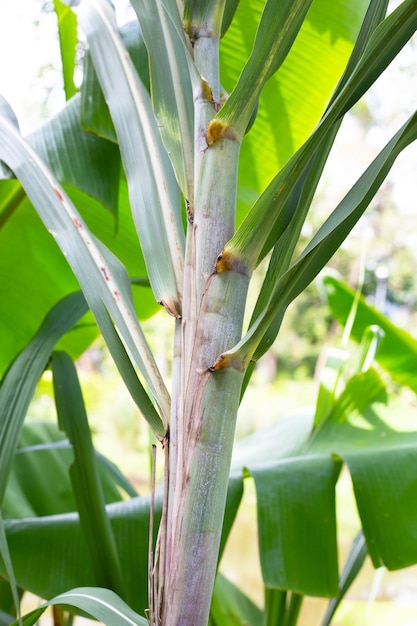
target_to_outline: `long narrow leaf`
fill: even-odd
[[[14,605],[9,583],[7,580],[0,580],[0,622],[1,626],[9,626],[16,618],[16,614],[14,610]],[[19,599],[20,599],[23,591],[19,590]]]
[[[243,339],[227,354],[233,354],[239,351],[248,361],[252,358],[260,358],[262,352],[258,347],[267,329],[289,304],[317,275],[341,244],[364,212],[385,178],[397,157],[404,148],[417,138],[417,113],[412,116],[394,136],[348,193],[317,233],[299,258],[277,283],[268,304]],[[262,346],[263,351],[267,346]]]
[[[281,275],[288,268],[303,225],[311,204],[329,154],[340,127],[342,120],[341,118],[326,135],[320,143],[287,201],[288,207],[283,209],[284,214],[292,215],[291,228],[287,228],[277,243],[274,250],[274,262],[271,267],[277,267]],[[347,65],[331,99],[328,108],[332,105],[342,88],[351,77],[375,29],[385,16],[388,0],[373,0],[369,6]],[[260,255],[261,260],[271,248],[271,242],[268,238]],[[267,286],[270,292],[270,285]]]
[[[288,160],[307,138],[322,116],[349,58],[370,0],[356,0],[348,3],[344,0],[314,0],[292,48],[280,69],[266,83],[261,96],[255,122],[251,131],[245,137],[241,150],[239,170],[240,186],[237,220],[239,224],[254,201]],[[221,43],[221,75],[224,88],[230,92],[236,84],[243,66],[251,51],[256,29],[264,4],[263,0],[251,0],[247,2],[240,2],[237,11],[229,30]],[[227,2],[226,13],[230,3],[232,11],[234,2]]]
[[[50,598],[64,590],[80,586],[97,586],[96,576],[90,560],[85,558],[87,548],[80,527],[78,514],[74,513],[19,519],[5,520],[6,535],[18,585],[43,598]],[[147,589],[150,497],[146,496],[114,503],[106,506],[114,534],[124,576],[126,599],[130,606],[142,613],[147,606]],[[158,497],[155,504],[155,522],[160,521],[161,501]],[[4,565],[0,558],[0,569],[2,576],[7,576]]]
[[[87,312],[87,304],[80,292],[69,295],[59,302],[49,313],[36,334],[32,340],[16,359],[3,379],[0,389],[0,504],[3,499],[20,431],[31,399],[37,384],[44,370],[54,346],[60,337],[70,329]]]
[[[60,46],[62,65],[63,70],[64,88],[67,101],[76,93],[76,88],[74,82],[74,74],[76,63],[76,47],[78,42],[77,31],[77,22],[74,13],[60,0],[54,0],[54,6],[58,21],[58,27]]]
[[[98,621],[109,626],[148,626],[148,621],[136,613],[118,596],[110,590],[97,587],[90,588],[87,587],[83,588],[77,588],[58,595],[22,618],[23,626],[31,626],[37,622],[39,618],[49,606],[60,605],[82,610]],[[19,626],[19,622],[14,622],[13,626]]]
[[[31,339],[50,308],[64,296],[79,289],[77,280],[57,244],[45,227],[18,180],[0,181],[0,302],[7,302],[7,307],[3,307],[0,316],[0,372],[4,373],[6,368]],[[118,228],[116,234],[114,216],[90,196],[72,187],[65,188],[73,202],[96,236],[116,255],[126,268],[130,276],[145,276],[146,270],[131,215],[126,182],[122,180],[119,189]],[[89,346],[99,330],[90,311],[71,333],[62,338],[59,348],[67,351],[75,360]],[[160,308],[153,296],[151,289],[132,287],[133,299],[138,319],[147,319]]]
[[[85,192],[100,202],[116,216],[117,212],[120,171],[120,155],[117,145],[100,137],[83,131],[80,124],[80,97],[76,96],[54,117],[38,129],[27,138],[28,142],[47,165],[61,184],[71,185]]]
[[[259,626],[262,622],[262,611],[237,587],[224,576],[220,573],[217,573],[210,612],[210,617],[209,626]]]
[[[338,596],[330,601],[321,626],[329,626],[336,611],[340,603],[344,597],[363,566],[367,553],[366,543],[363,533],[360,531],[355,538],[352,544],[340,578],[340,590]]]
[[[364,299],[360,298],[357,305],[357,310],[350,337],[359,343],[366,328],[375,324],[382,329],[384,336],[375,357],[380,366],[384,368],[399,384],[407,385],[417,394],[417,382],[415,374],[415,366],[417,359],[417,340],[406,331],[397,327],[382,313],[366,303]],[[350,288],[333,277],[327,276],[323,282],[332,313],[342,326],[346,324],[348,312],[355,298],[355,292]]]
[[[186,0],[184,10],[183,20],[186,31],[190,34],[192,41],[195,36],[206,36],[219,38],[223,19],[224,10],[227,3],[226,0]],[[233,6],[229,8],[233,12]]]
[[[152,102],[163,140],[175,170],[180,187],[186,199],[192,203],[194,194],[193,172],[194,168],[194,119],[193,86],[189,69],[192,63],[191,56],[185,42],[181,21],[175,1],[149,0],[132,0],[132,6],[136,11],[150,59],[151,89]],[[192,75],[196,76],[196,69]]]
[[[244,68],[237,84],[224,106],[215,118],[227,127],[231,127],[242,139],[263,87],[268,78],[278,69],[285,59],[297,35],[310,6],[312,0],[267,0],[258,28],[252,53]]]
[[[5,564],[5,566],[10,585],[11,594],[12,596],[16,614],[20,619],[20,606],[19,595],[16,581],[14,573],[12,561],[10,555],[5,531],[3,519],[0,512],[0,554]]]
[[[223,37],[226,33],[231,24],[239,3],[239,0],[225,0],[224,5],[223,15],[221,29],[221,37]]]
[[[391,62],[417,30],[417,7],[414,0],[404,0],[387,18],[380,23],[373,33],[360,60],[352,74],[341,90],[326,114],[339,117],[349,110],[376,80]]]
[[[26,420],[22,427],[2,507],[4,520],[42,517],[76,511],[76,505],[69,477],[69,469],[74,460],[72,446],[53,421]],[[120,470],[106,458],[96,452],[100,480],[106,504],[123,500],[121,490],[127,492],[133,488],[127,486],[128,480],[122,477]],[[133,490],[133,498],[137,495]]]
[[[70,357],[65,352],[53,352],[52,365],[55,399],[59,425],[66,433],[72,445],[74,456],[74,462],[70,469],[70,475],[79,514],[81,527],[85,538],[88,551],[100,585],[112,589],[116,592],[123,594],[123,578],[112,530],[105,508],[105,502],[99,476],[91,434],[76,370]]]
[[[184,250],[184,236],[181,219],[179,190],[169,158],[164,147],[148,94],[140,80],[123,44],[117,28],[114,13],[106,0],[96,0],[89,2],[82,0],[79,9],[79,21],[89,41],[90,51],[115,127],[129,186],[129,194],[136,227],[138,232],[150,280],[156,299],[164,305],[170,313],[176,316],[180,315]]]
[[[0,156],[14,172],[19,179],[45,225],[54,237],[66,257],[82,288],[85,296],[100,328],[106,330],[109,313],[120,333],[142,374],[149,385],[166,424],[169,414],[169,396],[136,317],[132,301],[130,284],[124,268],[118,260],[94,237],[62,188],[36,154],[22,138],[6,116],[1,116],[0,121]],[[160,420],[155,422],[155,414],[147,414],[145,406],[143,410],[145,416],[159,435],[164,435],[165,429]]]
[[[87,49],[84,59],[83,70],[83,80],[81,94],[81,112],[80,119],[82,128],[87,131],[106,138],[117,144],[117,137],[108,107],[105,100],[90,53]],[[150,90],[148,54],[143,39],[139,25],[135,19],[121,26],[119,30],[120,35],[139,76],[146,89]]]
[[[255,266],[282,235],[290,222],[293,215],[292,207],[288,205],[288,200],[296,187],[302,179],[312,156],[326,138],[335,123],[348,111],[385,69],[399,51],[410,38],[417,28],[417,7],[414,0],[406,0],[389,16],[383,21],[373,33],[366,48],[347,82],[326,112],[316,130],[280,171],[257,201],[225,249],[238,257],[251,268]],[[375,61],[371,60],[372,54],[376,49],[378,43],[378,53],[375,52]]]

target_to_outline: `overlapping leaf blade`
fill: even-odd
[[[60,432],[54,422],[47,421],[26,420],[22,427],[2,507],[4,519],[20,519],[34,517],[40,517],[71,512],[76,510],[74,497],[68,474],[69,467],[73,461],[72,447],[61,430]],[[127,487],[127,480],[116,467],[108,459],[96,453],[100,479],[106,504],[122,500],[121,490],[137,495],[131,487]],[[43,482],[45,476],[54,477],[48,484],[48,489],[44,488]]]
[[[0,500],[2,503],[16,448],[20,431],[31,399],[37,384],[43,372],[55,344],[61,336],[71,328],[85,313],[87,309],[87,305],[80,292],[68,296],[57,304],[46,317],[43,323],[32,340],[19,355],[13,363],[2,381],[0,389]]]
[[[292,48],[280,70],[269,79],[262,92],[256,120],[252,130],[244,139],[241,150],[239,174],[240,183],[238,221],[240,221],[252,203],[284,164],[306,139],[322,115],[350,54],[368,4],[368,0],[359,0],[354,3],[337,0],[330,5],[326,0],[315,0]],[[221,73],[223,86],[228,91],[232,90],[251,51],[256,27],[264,4],[263,0],[251,0],[239,4],[235,18],[222,42],[221,51]]]
[[[396,326],[383,314],[367,304],[362,297],[358,302],[356,315],[351,331],[351,338],[359,342],[366,328],[375,324],[383,330],[384,336],[376,356],[378,363],[389,372],[390,376],[400,384],[408,386],[417,394],[417,383],[415,375],[415,365],[417,361],[417,341],[406,331]],[[327,276],[323,280],[330,308],[334,316],[341,324],[345,325],[347,320],[346,313],[351,306],[355,297],[355,292],[349,287],[333,277]]]
[[[285,59],[300,29],[311,2],[310,0],[283,1],[267,0],[264,8],[255,39],[253,50],[232,93],[216,117],[227,126],[231,126],[241,139],[244,134],[263,87],[268,78],[278,69]]]
[[[106,514],[104,496],[98,471],[90,429],[76,370],[71,358],[65,352],[54,352],[52,356],[52,366],[55,400],[59,425],[67,434],[73,448],[74,460],[69,471],[80,520],[81,529],[85,538],[88,551],[100,585],[112,589],[118,593],[123,593],[123,578],[114,538],[109,520]]]
[[[78,513],[67,513],[52,516],[10,520],[5,521],[6,534],[18,585],[44,598],[50,598],[57,594],[76,586],[97,586],[98,581],[90,559],[86,559],[87,549],[79,524]],[[124,599],[136,610],[142,613],[147,606],[147,588],[150,497],[142,497],[108,505],[106,509],[111,522],[123,573],[125,588]],[[158,500],[156,510],[156,521],[160,515],[160,503]],[[0,571],[5,574],[4,564],[0,562]]]
[[[74,82],[74,73],[76,65],[76,49],[78,41],[77,30],[77,22],[74,13],[60,0],[54,0],[54,7],[58,21],[58,27],[63,74],[65,95],[67,100],[73,97],[77,91]]]
[[[48,164],[59,181],[71,185],[67,191],[93,231],[122,261],[130,274],[136,277],[147,274],[131,215],[125,179],[120,179],[120,159],[118,147],[93,135],[81,132],[79,117],[79,100],[77,96],[59,113],[29,137],[29,142]],[[0,298],[9,305],[3,308],[0,315],[0,334],[2,349],[0,356],[0,372],[6,367],[32,336],[46,312],[61,297],[79,288],[77,282],[60,251],[37,216],[20,184],[15,181],[0,181],[0,238],[2,253],[0,263]],[[91,316],[70,338],[65,338],[62,347],[76,357],[83,351],[97,334],[97,329]],[[150,290],[134,289],[134,298],[139,318],[148,317],[158,308]],[[30,310],[24,303],[29,299],[31,303]],[[103,203],[107,211],[96,199]]]
[[[313,415],[291,416],[237,444],[232,465],[233,473],[244,466],[254,477],[257,491],[260,555],[264,580],[269,586],[315,595],[337,595],[338,583],[334,490],[341,460],[345,461],[351,474],[365,536],[371,556],[376,566],[383,564],[389,568],[404,567],[417,561],[417,538],[415,534],[416,503],[415,488],[415,459],[417,452],[417,436],[415,432],[397,432],[375,412],[374,404],[385,399],[385,387],[375,370],[370,369],[352,377],[320,428],[312,431]],[[304,543],[304,538],[311,533],[311,541]],[[321,546],[319,554],[315,552],[317,546]]]
[[[151,80],[151,95],[156,118],[161,131],[161,135],[177,176],[180,187],[185,198],[192,203],[194,199],[194,109],[193,94],[200,81],[184,38],[182,25],[175,0],[132,0],[132,5],[137,14],[149,55]]]
[[[19,179],[48,229],[55,238],[77,277],[87,300],[105,337],[110,333],[109,342],[114,344],[114,338],[109,330],[109,313],[115,323],[136,363],[150,387],[166,424],[168,419],[170,402],[167,391],[150,352],[135,314],[128,277],[123,266],[93,235],[63,190],[36,154],[24,141],[10,122],[3,116],[0,121],[1,157],[11,168]],[[165,431],[162,421],[151,404],[145,402],[141,407],[145,416],[158,434],[163,435]]]
[[[0,514],[0,554],[3,561],[5,565],[5,568],[10,585],[10,590],[16,614],[20,618],[20,607],[19,594],[15,577],[11,558],[8,546],[3,520],[1,513]]]
[[[136,227],[138,231],[150,281],[156,298],[174,315],[180,315],[181,302],[184,244],[179,193],[171,163],[163,145],[148,93],[139,78],[122,42],[116,26],[114,12],[105,0],[97,0],[93,2],[82,1],[79,12],[80,23],[87,36],[93,61],[115,126],[123,162],[129,186],[129,194]]]
[[[373,33],[364,52],[346,84],[334,100],[314,132],[305,143],[274,178],[255,204],[227,246],[233,253],[239,256],[250,268],[254,267],[282,235],[293,217],[292,207],[288,204],[288,200],[296,187],[302,179],[313,155],[326,139],[332,128],[384,70],[398,52],[407,42],[417,27],[417,8],[412,0],[406,0],[389,16],[383,21]],[[377,43],[379,47],[375,62],[368,62]]]
[[[91,55],[87,49],[85,56],[83,68],[83,81],[81,93],[81,110],[80,115],[82,128],[117,143],[117,137],[108,107],[105,100],[94,66]],[[125,24],[119,29],[119,33],[140,78],[149,92],[149,73],[148,56],[138,22],[134,20]]]
[[[329,626],[335,613],[337,608],[344,597],[360,571],[367,555],[366,543],[362,532],[360,531],[353,542],[343,569],[340,579],[340,590],[337,598],[330,600],[329,605],[323,620],[321,626]]]
[[[2,307],[0,313],[0,371],[4,372],[6,368],[32,337],[48,310],[61,298],[79,288],[78,282],[53,238],[49,234],[26,195],[19,182],[12,180],[0,182],[0,245],[2,252],[0,259],[0,301],[7,303],[7,307]],[[124,264],[130,276],[138,277],[147,275],[131,216],[128,200],[126,183],[122,179],[119,190],[118,228],[116,233],[114,216],[86,194],[74,188],[66,188],[68,194],[96,235]],[[72,331],[60,340],[60,348],[68,352],[76,359],[99,333],[92,314],[88,313]],[[159,308],[150,289],[134,286],[133,293],[136,313],[140,319],[149,317]],[[32,306],[27,306],[28,300]]]
[[[330,151],[340,127],[340,123],[336,123],[325,139],[313,155],[302,176],[287,200],[288,209],[284,209],[284,213],[292,214],[291,227],[286,229],[274,247],[271,260],[252,316],[253,322],[267,303],[269,298],[269,294],[275,281],[284,273],[289,266],[305,220],[309,210]],[[349,80],[375,29],[385,16],[388,0],[376,0],[370,3],[348,63],[334,92],[331,101],[335,99],[345,83]],[[275,338],[275,328],[269,331],[264,338],[265,342],[271,344]],[[264,249],[261,253],[260,259],[270,247],[270,243],[267,239]]]
[[[364,409],[364,398],[369,390],[375,399],[385,389],[372,369],[366,373],[356,376],[337,402],[331,415],[318,430],[309,448],[312,453],[331,451],[339,455],[346,463],[351,474],[358,509],[369,553],[375,566],[385,565],[389,569],[395,569],[409,565],[417,561],[417,543],[415,531],[415,520],[417,513],[415,502],[416,487],[414,470],[417,452],[417,432],[398,432],[385,422],[373,408]],[[346,411],[349,403],[354,411]],[[373,388],[372,379],[376,382]]]
[[[37,622],[48,606],[61,605],[81,610],[107,626],[148,626],[148,620],[134,612],[123,600],[110,590],[97,587],[93,588],[86,587],[73,589],[57,596],[44,604],[39,608],[24,616],[22,620],[24,626],[31,626]],[[18,626],[19,622],[15,622],[13,626]]]
[[[262,621],[262,612],[243,592],[219,572],[216,578],[210,613],[209,626],[242,626],[243,623],[247,626],[258,626]]]
[[[408,145],[417,138],[417,112],[404,125],[394,136],[352,188],[315,235],[302,254],[276,283],[271,295],[269,302],[243,339],[228,354],[240,353],[248,361],[252,358],[259,358],[268,346],[260,342],[268,329],[279,317],[289,304],[317,275],[345,239],[367,207],[388,173],[399,153]]]
[[[28,142],[42,159],[50,168],[59,182],[78,188],[97,200],[113,213],[116,221],[118,204],[118,196],[120,172],[120,154],[117,146],[113,143],[95,135],[83,131],[80,124],[80,96],[76,95],[61,111],[28,137]]]

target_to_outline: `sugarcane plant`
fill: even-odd
[[[164,453],[163,490],[149,497],[150,535],[147,606],[138,607],[118,554],[116,523],[103,522],[101,546],[111,575],[97,584],[112,589],[156,626],[207,626],[210,612],[224,524],[234,517],[225,501],[239,502],[244,463],[231,465],[236,416],[256,363],[274,342],[287,307],[315,278],[344,241],[371,202],[400,152],[417,138],[417,114],[412,115],[377,156],[296,258],[294,253],[331,148],[345,114],[355,105],[414,34],[417,26],[417,1],[405,0],[387,16],[387,0],[336,2],[304,0],[253,0],[239,8],[237,0],[130,0],[138,21],[119,29],[111,4],[105,0],[82,0],[66,4],[56,1],[68,103],[60,114],[27,139],[22,139],[12,109],[3,100],[0,119],[0,155],[3,171],[1,227],[10,226],[24,205],[32,205],[43,224],[39,228],[60,246],[49,253],[59,266],[44,270],[63,277],[44,298],[51,305],[75,287],[62,262],[64,256],[82,290],[53,309],[33,339],[6,373],[2,388],[1,498],[5,492],[28,401],[56,343],[89,309],[131,394]],[[285,442],[276,441],[276,450],[254,474],[259,496],[261,561],[267,591],[265,624],[294,622],[302,594],[337,596],[338,581],[334,518],[314,512],[317,547],[297,565],[278,529],[262,534],[263,493],[286,493],[279,463]],[[172,317],[173,333],[171,389],[158,369],[138,318],[155,308],[137,292],[149,283],[154,299]],[[102,589],[73,592],[55,588],[55,603],[71,604],[105,621],[147,622]],[[314,500],[331,509],[341,461],[327,453],[317,490],[309,479],[323,462],[314,445],[300,471]],[[67,384],[78,394],[71,366],[60,352],[51,360],[58,409],[72,404],[63,387]],[[88,41],[81,92],[74,95],[73,82],[76,21]],[[394,549],[384,532],[374,545],[369,526],[364,530],[372,560],[400,568],[406,561],[389,562]],[[262,261],[267,269],[247,326],[243,325],[249,282]],[[381,381],[374,372],[350,387],[357,393],[363,381],[363,410],[380,395]],[[13,528],[5,523],[2,542],[4,568],[13,580]],[[133,262],[128,254],[133,232],[129,210],[141,245]],[[85,347],[93,335],[67,340],[73,352]],[[303,425],[295,450],[302,450],[305,435],[320,424]],[[119,231],[117,235],[100,230],[110,219]],[[82,527],[90,513],[77,501]],[[407,544],[407,560],[417,557],[417,548]],[[92,580],[99,580],[105,565],[96,567]],[[234,80],[227,94],[222,82]],[[246,55],[238,71],[232,64]],[[26,333],[33,334],[43,314]],[[48,286],[38,284],[38,298]],[[93,478],[88,489],[95,490],[98,479]],[[67,434],[76,450],[76,436]],[[249,40],[247,55],[242,34]],[[73,428],[62,418],[67,433]],[[72,530],[77,520],[67,518]],[[90,529],[92,545],[97,533]],[[40,350],[38,361],[31,356]]]

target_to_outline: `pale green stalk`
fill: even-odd
[[[210,131],[210,122],[216,113],[212,85],[219,87],[218,72],[218,56],[212,54],[211,88],[203,82],[200,100],[196,101],[195,145],[205,148],[195,150],[195,168],[198,173],[194,215],[189,215],[181,338],[181,373],[173,391],[173,409],[170,438],[170,465],[167,551],[165,565],[166,571],[160,619],[163,626],[207,626],[218,556],[240,391],[244,372],[240,362],[221,363],[217,372],[211,369],[219,356],[241,336],[247,289],[249,279],[233,258],[222,259],[222,252],[226,243],[234,233],[238,161],[240,144],[231,137],[218,137]],[[197,46],[195,61],[203,76],[199,55],[205,46]],[[204,62],[211,60],[206,54]]]
[[[212,275],[204,296],[197,329],[195,348],[180,422],[182,429],[178,445],[181,464],[178,468],[177,479],[171,518],[172,522],[168,544],[168,567],[166,585],[167,594],[163,615],[163,625],[206,626],[218,556],[237,410],[239,403],[243,369],[239,369],[238,364],[214,372],[202,364],[210,363],[213,354],[219,353],[236,337],[240,335],[248,280],[244,275],[232,271]]]

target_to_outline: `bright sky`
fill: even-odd
[[[0,0],[0,59],[0,93],[9,101],[19,120],[22,134],[26,134],[38,126],[40,121],[63,106],[64,100],[59,72],[52,67],[51,60],[56,63],[59,56],[55,14],[43,15],[38,27],[33,26],[38,20],[43,0],[19,0],[15,2]],[[344,124],[344,130],[339,141],[340,156],[346,157],[347,148],[354,143],[359,150],[353,151],[354,158],[348,159],[344,166],[346,185],[353,183],[369,161],[417,107],[417,44],[414,37],[414,45],[408,45],[394,62],[396,70],[390,70],[380,78],[367,100],[377,121],[365,137],[358,135],[358,128],[353,121]],[[394,186],[395,201],[403,212],[415,212],[417,208],[416,177],[417,165],[417,146],[412,146],[400,156],[390,176]],[[127,0],[116,0],[115,4],[120,22],[125,22],[130,13],[127,7]],[[341,167],[337,153],[333,159],[336,171]],[[38,80],[41,67],[42,81]]]

